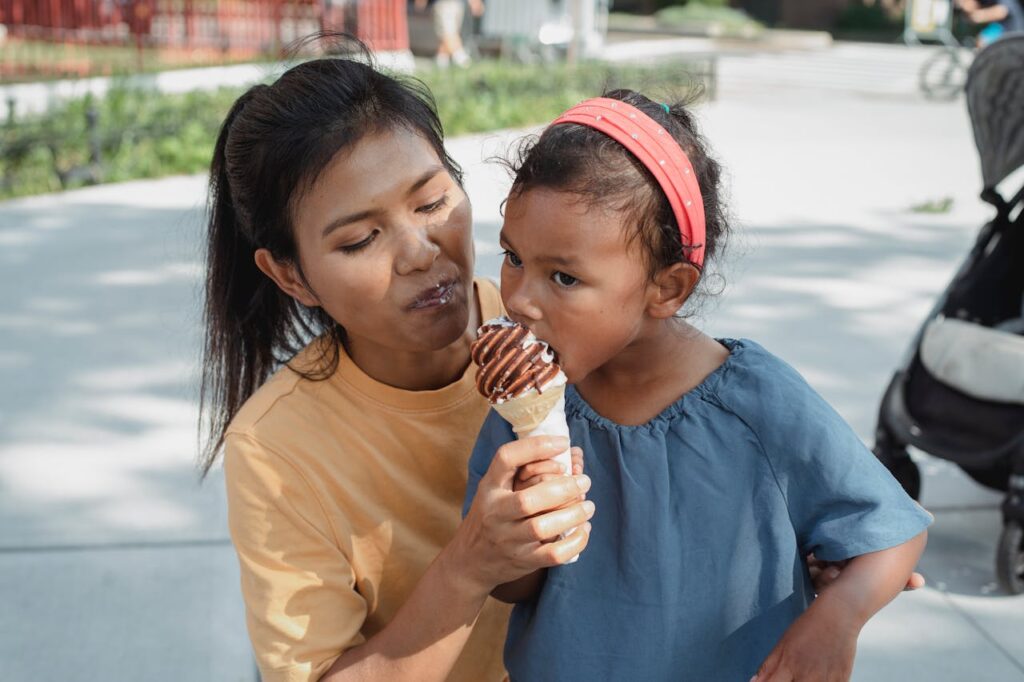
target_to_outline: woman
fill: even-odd
[[[224,443],[230,527],[239,557],[250,632],[264,680],[353,679],[502,679],[501,646],[507,611],[487,597],[495,585],[575,556],[586,546],[585,477],[560,477],[535,492],[514,494],[511,483],[517,467],[563,450],[542,440],[524,441],[502,451],[488,481],[488,495],[458,524],[469,450],[488,407],[476,394],[469,368],[469,345],[481,320],[501,312],[497,291],[490,282],[473,280],[471,212],[458,168],[442,148],[441,129],[428,94],[351,60],[329,59],[297,65],[271,86],[255,86],[235,103],[223,126],[212,163],[203,401],[213,434],[204,464],[207,469]],[[562,541],[540,544],[577,525],[582,529]],[[264,382],[283,361],[289,365]]]
[[[440,124],[426,89],[380,74],[362,62],[328,58],[299,64],[271,85],[254,86],[236,102],[223,124],[212,163],[207,268],[203,404],[210,436],[203,464],[207,471],[223,445],[231,533],[239,558],[250,635],[264,680],[499,680],[505,677],[500,657],[508,608],[487,597],[494,588],[544,567],[562,564],[586,548],[592,507],[582,499],[590,484],[577,462],[574,476],[558,476],[520,492],[514,482],[552,469],[542,461],[564,449],[564,444],[535,438],[510,444],[499,450],[464,521],[459,523],[469,452],[489,406],[475,391],[468,349],[480,322],[501,312],[497,289],[487,280],[474,280],[470,206],[457,167],[444,149]]]

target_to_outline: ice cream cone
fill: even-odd
[[[569,439],[570,435],[565,413],[565,396],[566,377],[559,367],[555,355],[544,342],[539,340],[525,327],[505,318],[499,318],[483,324],[472,350],[473,361],[478,365],[477,387],[503,419],[510,423],[518,439],[534,436],[560,436]],[[565,475],[572,475],[571,453],[568,448],[551,459],[560,465]],[[574,563],[579,557],[575,557],[566,563]]]
[[[564,398],[565,383],[546,388],[543,393],[533,391],[501,403],[493,404],[494,409],[507,421],[511,424],[517,436],[522,437],[533,431],[546,419],[558,402]]]

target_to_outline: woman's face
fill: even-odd
[[[292,208],[300,264],[316,303],[344,328],[351,343],[362,341],[400,351],[431,351],[449,346],[465,332],[469,319],[474,258],[471,231],[471,208],[466,194],[444,167],[430,144],[418,134],[401,129],[372,134],[333,158],[316,183]]]

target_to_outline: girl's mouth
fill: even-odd
[[[408,307],[412,310],[425,310],[439,308],[449,304],[454,298],[454,292],[456,284],[456,280],[446,280],[433,287],[425,290],[420,293]]]

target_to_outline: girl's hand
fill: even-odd
[[[594,513],[593,502],[579,500],[590,487],[590,481],[585,475],[557,476],[521,490],[513,490],[513,482],[520,467],[539,460],[548,460],[567,448],[566,438],[558,437],[535,437],[504,444],[497,452],[487,472],[481,480],[471,507],[450,547],[454,555],[454,569],[469,579],[471,586],[486,596],[499,584],[509,583],[537,570],[564,563],[583,551],[590,539],[585,524]],[[573,527],[581,529],[562,539],[558,538]]]
[[[750,682],[847,682],[851,677],[859,630],[851,620],[834,608],[832,613],[824,609],[815,610],[816,603],[790,626],[780,641],[769,655]]]
[[[544,459],[527,464],[519,468],[515,476],[513,487],[516,491],[532,487],[542,482],[560,476],[568,475],[559,463],[551,459]],[[581,475],[584,471],[584,465],[583,450],[574,446],[571,450],[572,475]],[[581,495],[579,499],[583,500],[585,496]]]

